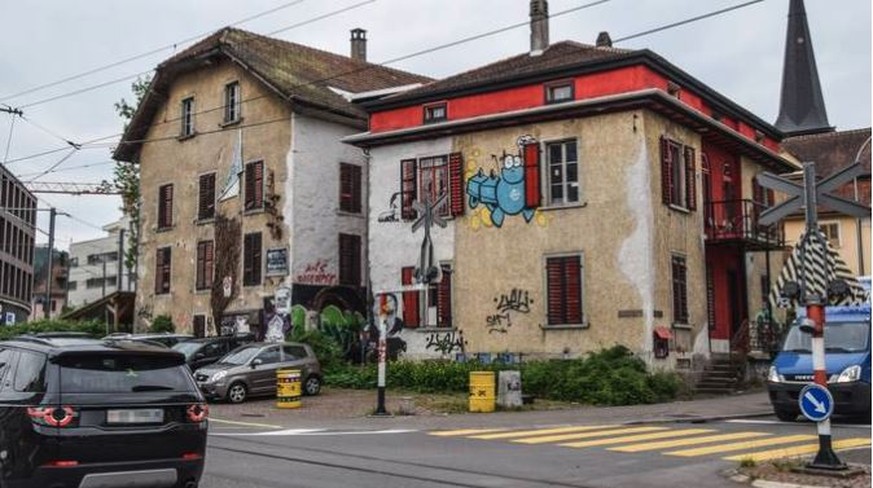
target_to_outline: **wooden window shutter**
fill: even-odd
[[[564,323],[563,305],[564,301],[563,292],[563,280],[564,274],[561,258],[549,258],[546,265],[548,302],[547,307],[547,317],[549,325],[555,325]]]
[[[688,320],[686,263],[684,258],[677,256],[672,256],[672,263],[673,301],[673,319],[674,323],[687,324]]]
[[[206,241],[206,247],[204,261],[204,288],[208,289],[212,287],[214,282],[214,241]]]
[[[361,240],[360,236],[347,234],[339,234],[339,284],[357,287],[360,286],[361,278]]]
[[[416,212],[412,206],[412,203],[417,200],[417,161],[414,159],[401,160],[401,220],[413,220],[416,216]]]
[[[163,293],[163,264],[164,256],[163,251],[165,249],[161,248],[157,250],[156,255],[155,278],[155,293],[159,294]]]
[[[686,146],[684,150],[686,178],[686,200],[688,209],[694,211],[697,209],[696,200],[696,155],[693,147]]]
[[[437,325],[441,327],[450,327],[452,323],[451,290],[452,272],[450,266],[442,266],[442,279],[438,285],[437,290]]]
[[[361,167],[352,164],[340,163],[340,210],[352,213],[361,213]]]
[[[541,175],[540,164],[540,148],[539,143],[535,142],[523,145],[525,188],[525,203],[528,208],[538,208],[541,203],[541,184],[540,179]]]
[[[461,153],[451,153],[449,156],[449,166],[450,208],[450,212],[451,216],[455,217],[463,215],[465,206],[464,195],[464,177],[463,158]]]
[[[243,279],[244,285],[249,286],[257,285],[261,284],[262,249],[261,234],[259,233],[245,234],[244,240],[243,253]]]
[[[261,208],[263,205],[263,161],[259,161],[250,163],[246,166],[245,177],[245,209],[252,209]]]
[[[419,326],[419,291],[407,291],[403,293],[403,321],[406,327],[414,328]],[[403,267],[401,271],[401,281],[404,286],[413,284],[414,267]]]
[[[578,324],[582,323],[582,314],[581,265],[580,258],[576,256],[564,258],[564,275],[566,295],[565,300],[566,313],[564,319],[566,324]]]
[[[167,228],[172,226],[173,198],[173,185],[171,184],[160,186],[159,191],[158,227],[159,229]]]
[[[351,193],[352,197],[352,204],[351,211],[354,213],[361,213],[362,209],[362,169],[360,166],[352,165],[352,176],[351,181],[352,189]]]
[[[263,206],[263,191],[264,171],[264,167],[263,162],[256,162],[254,170],[255,170],[255,189],[254,193],[255,197],[255,208],[259,208]]]
[[[206,242],[204,241],[199,242],[197,247],[196,268],[196,289],[200,290],[205,288],[205,260]]]
[[[214,217],[215,207],[215,173],[210,173],[212,174],[201,175],[199,179],[199,197],[198,220],[204,220],[209,219]]]
[[[664,136],[660,136],[660,143],[661,166],[662,186],[662,202],[666,205],[671,204],[672,194],[672,167],[671,154],[668,141]]]

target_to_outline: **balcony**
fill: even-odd
[[[759,216],[767,207],[763,204],[746,199],[709,202],[704,204],[705,231],[708,244],[728,244],[741,245],[749,250],[772,250],[784,247],[784,235],[780,225],[763,225],[758,223]]]

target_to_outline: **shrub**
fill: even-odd
[[[307,331],[302,328],[293,328],[286,336],[286,340],[308,344],[313,350],[323,369],[328,369],[344,365],[343,358],[343,352],[341,347],[334,338],[323,332],[316,330]]]
[[[106,334],[106,324],[96,321],[75,321],[51,319],[44,319],[11,326],[0,327],[0,340],[4,340],[12,338],[19,335],[25,334],[47,332],[83,332],[95,337],[100,337]]]
[[[154,318],[150,330],[153,333],[171,333],[175,332],[175,328],[171,317],[166,315],[159,315]]]

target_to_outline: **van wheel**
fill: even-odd
[[[227,394],[227,400],[231,403],[237,404],[245,401],[247,396],[247,389],[245,385],[241,382],[234,382],[229,388]]]
[[[312,396],[316,395],[320,392],[321,386],[321,380],[318,376],[314,375],[310,375],[306,380],[303,386],[303,394],[308,396]]]
[[[786,409],[774,408],[774,412],[776,416],[780,421],[789,422],[794,422],[796,419],[798,414],[796,412]]]

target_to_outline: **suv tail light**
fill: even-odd
[[[208,405],[204,404],[192,404],[187,407],[186,414],[187,419],[191,422],[198,423],[206,421],[208,417],[209,410]]]
[[[69,406],[61,407],[28,407],[27,412],[33,422],[40,425],[44,425],[54,427],[69,427],[78,418],[79,414],[75,409]]]

